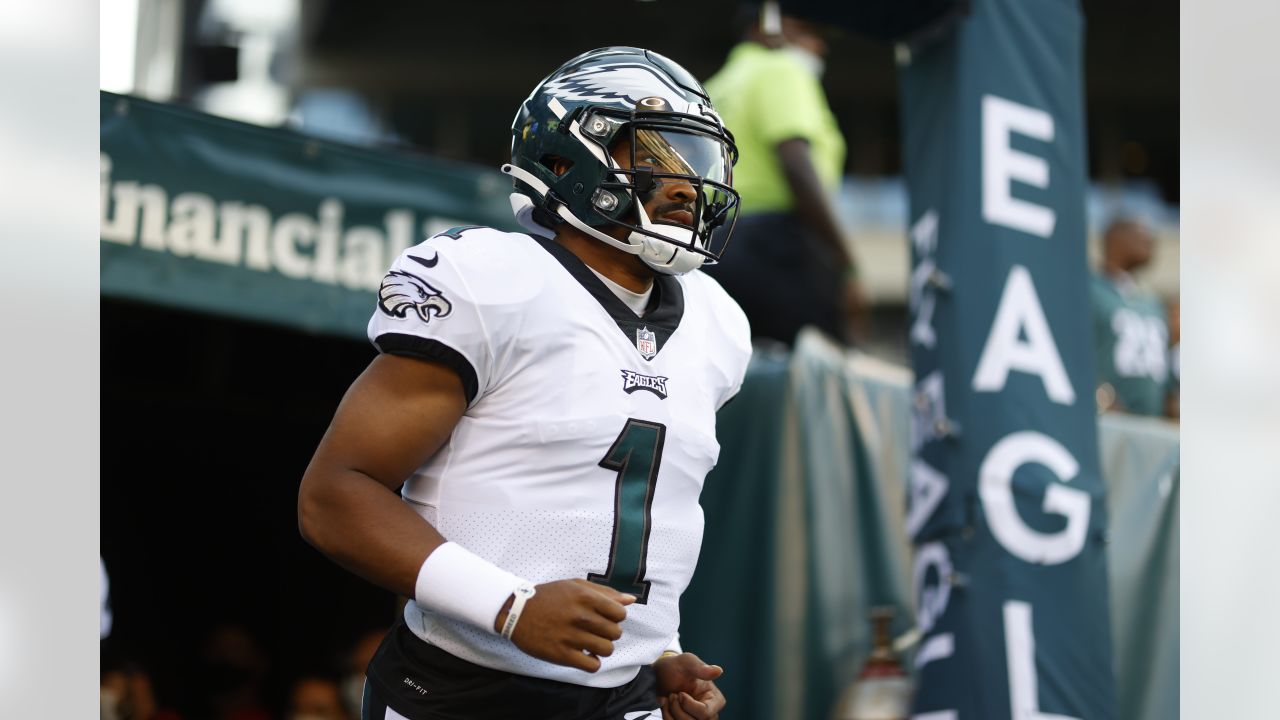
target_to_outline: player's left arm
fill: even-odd
[[[675,720],[715,720],[726,703],[724,696],[713,681],[723,675],[723,668],[717,665],[708,665],[695,654],[686,652],[672,655],[665,655],[654,663],[658,694],[664,718]]]

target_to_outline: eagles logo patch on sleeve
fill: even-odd
[[[432,317],[443,318],[448,317],[452,310],[452,304],[443,296],[442,292],[424,280],[408,272],[392,270],[384,278],[379,289],[379,298],[378,305],[381,311],[393,317],[405,318],[411,310],[425,323],[429,323]]]

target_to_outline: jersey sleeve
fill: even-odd
[[[712,356],[721,383],[716,405],[717,411],[730,401],[741,389],[752,354],[751,334],[749,322],[743,310],[723,289],[715,279],[704,273],[699,273],[698,277],[705,284],[707,296],[715,309],[715,326],[719,333]]]
[[[746,316],[737,304],[731,302],[732,311],[725,311],[732,317],[729,322],[731,333],[729,345],[729,358],[727,363],[729,383],[718,403],[717,410],[729,402],[741,389],[752,354],[749,325]]]
[[[376,306],[367,328],[368,337],[379,352],[428,360],[449,367],[460,377],[468,405],[483,395],[491,383],[494,369],[494,341],[486,329],[484,301],[473,294],[463,256],[451,251],[450,241],[437,236],[405,251],[394,262],[380,284]]]

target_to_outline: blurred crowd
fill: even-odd
[[[227,622],[212,629],[199,646],[198,661],[182,687],[167,687],[157,678],[170,675],[117,649],[112,638],[102,639],[100,700],[101,720],[355,720],[359,718],[365,670],[387,629],[379,628],[360,634],[352,644],[334,650],[304,667],[279,667],[263,649],[263,642],[242,625]]]

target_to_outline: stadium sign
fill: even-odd
[[[465,223],[479,223],[514,229],[507,198],[510,182],[495,171],[318,141],[287,130],[260,128],[184,109],[103,92],[101,98],[101,283],[103,295],[148,301],[361,338],[385,270],[400,252],[430,235]]]
[[[338,198],[323,198],[315,212],[293,212],[275,216],[267,207],[240,199],[219,200],[203,192],[182,192],[170,198],[166,187],[132,181],[110,182],[111,156],[101,154],[102,190],[100,237],[103,241],[218,264],[358,290],[375,290],[392,259],[419,238],[431,233],[435,225],[440,231],[458,223],[425,221],[420,235],[414,231],[414,211],[398,207],[385,212],[381,226],[361,225],[343,226],[345,206]]]
[[[906,166],[910,194],[912,265],[909,339],[916,382],[907,527],[915,546],[914,577],[921,642],[914,659],[919,684],[912,716],[918,720],[1096,720],[1116,717],[1104,539],[1105,507],[1098,461],[1084,221],[1085,168],[1081,78],[1082,19],[1074,3],[1023,3],[1018,0],[974,0],[971,13],[945,33],[900,51]]]

